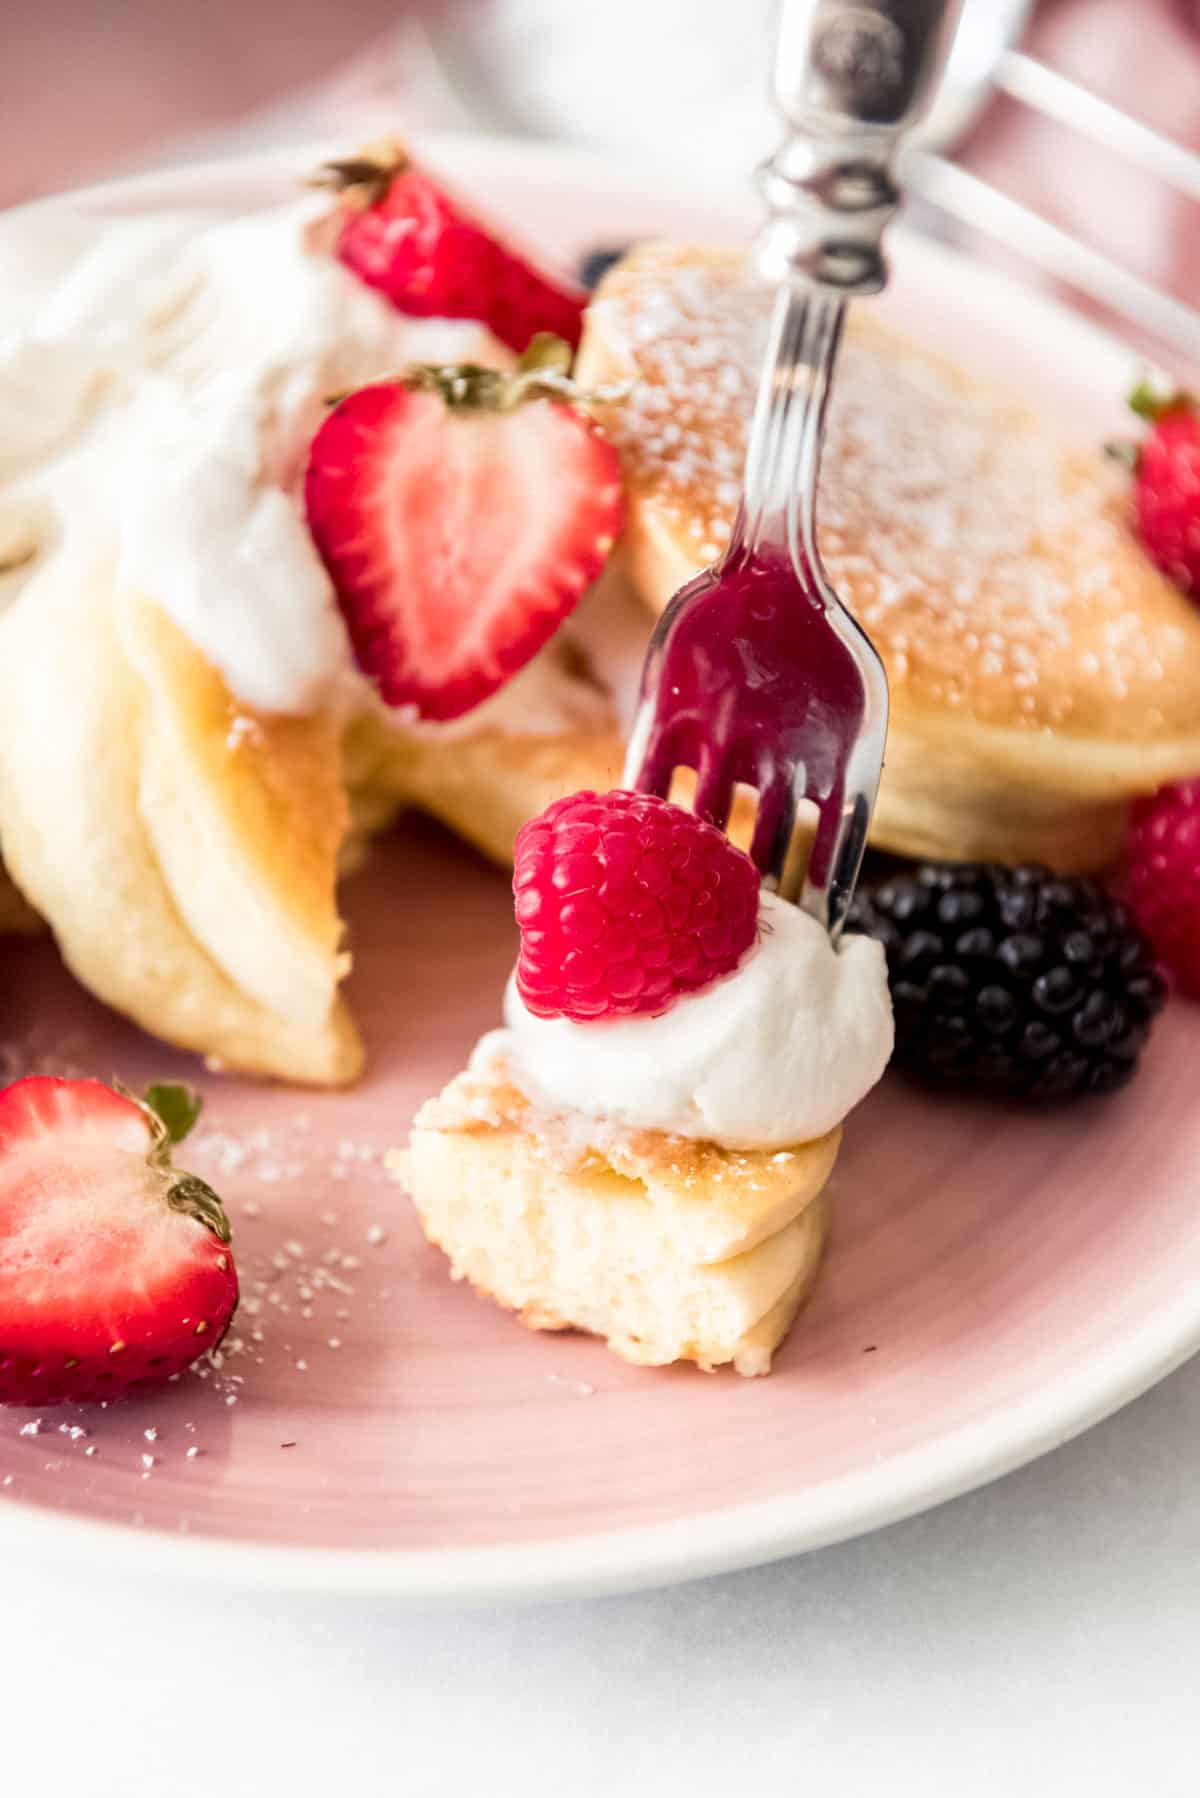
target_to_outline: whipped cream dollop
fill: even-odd
[[[572,1109],[608,1122],[715,1142],[734,1149],[774,1149],[817,1138],[836,1126],[880,1078],[892,1051],[893,1024],[883,948],[870,938],[849,934],[834,945],[817,919],[771,894],[761,894],[758,940],[735,971],[701,992],[683,997],[663,1014],[584,1022],[535,1016],[525,1008],[513,977],[505,994],[505,1018],[514,1073],[529,1097],[552,1108]]]
[[[155,600],[222,675],[237,700],[265,712],[304,713],[329,704],[374,704],[372,691],[357,673],[336,599],[305,522],[301,488],[308,449],[331,395],[418,362],[511,360],[483,326],[461,321],[406,318],[344,268],[331,252],[328,199],[310,197],[248,215],[160,214],[102,221],[43,206],[0,222],[0,539],[17,549],[0,560],[0,612],[66,543],[86,537],[90,562],[114,568],[117,587]],[[459,727],[551,731],[608,716],[603,699],[570,677],[560,647],[552,646]]]

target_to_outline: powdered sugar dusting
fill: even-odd
[[[831,579],[874,638],[887,664],[894,694],[991,723],[1095,728],[1120,737],[1174,728],[1194,733],[1200,688],[1180,677],[1180,658],[1196,663],[1195,625],[1182,601],[1150,568],[1127,528],[1123,478],[1101,457],[1064,452],[1023,406],[865,320],[856,318],[844,351],[831,416],[820,503],[820,542]],[[626,402],[606,410],[605,421],[635,487],[692,550],[697,568],[727,544],[739,493],[747,427],[769,300],[735,254],[695,256],[668,246],[650,246],[610,277],[595,308],[597,337],[626,347],[639,375]]]

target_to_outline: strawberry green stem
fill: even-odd
[[[1128,406],[1139,417],[1152,424],[1170,413],[1192,409],[1194,403],[1191,395],[1182,390],[1165,390],[1162,386],[1144,377],[1134,387],[1128,398]]]
[[[569,376],[573,352],[566,341],[549,333],[536,334],[511,372],[473,364],[447,365],[412,365],[397,378],[408,390],[436,392],[450,411],[507,412],[531,400],[546,399],[572,404],[606,404],[627,395],[627,384],[585,392]]]
[[[166,1197],[169,1208],[190,1216],[210,1230],[221,1242],[228,1243],[231,1238],[231,1229],[222,1202],[214,1191],[200,1177],[182,1172],[170,1185]]]
[[[355,155],[325,163],[310,177],[309,185],[332,190],[351,204],[366,209],[383,198],[394,179],[409,167],[410,160],[406,147],[399,138],[385,137],[367,145]]]

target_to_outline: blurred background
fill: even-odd
[[[61,0],[39,7],[0,0],[0,45],[6,76],[0,119],[0,206],[73,184],[173,161],[319,137],[353,143],[383,129],[477,128],[591,142],[721,186],[744,180],[773,137],[765,87],[774,0],[377,0],[204,0]],[[1054,118],[1056,90],[1042,82],[1035,110],[1011,97],[1027,78],[1030,57],[1182,146],[1200,149],[1200,0],[967,0],[950,106],[939,116],[936,145],[958,170],[984,178],[1009,198],[1182,303],[1200,294],[1200,181],[1181,164],[1167,181],[1116,152],[1101,109],[1087,137]],[[947,236],[971,236],[992,203],[939,169],[925,168],[923,223]],[[1028,256],[1031,239],[1002,208],[978,243],[985,253]],[[1059,277],[1053,237],[1040,243],[1037,260]],[[995,82],[1006,43],[1029,54],[1004,62],[1000,92]],[[1009,247],[996,252],[996,224]]]

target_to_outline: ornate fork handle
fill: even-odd
[[[790,131],[759,177],[770,216],[757,250],[763,275],[775,281],[803,281],[845,297],[878,292],[887,277],[879,240],[900,199],[889,170],[898,146],[923,109],[945,53],[962,0],[783,0],[773,82],[774,99]]]

